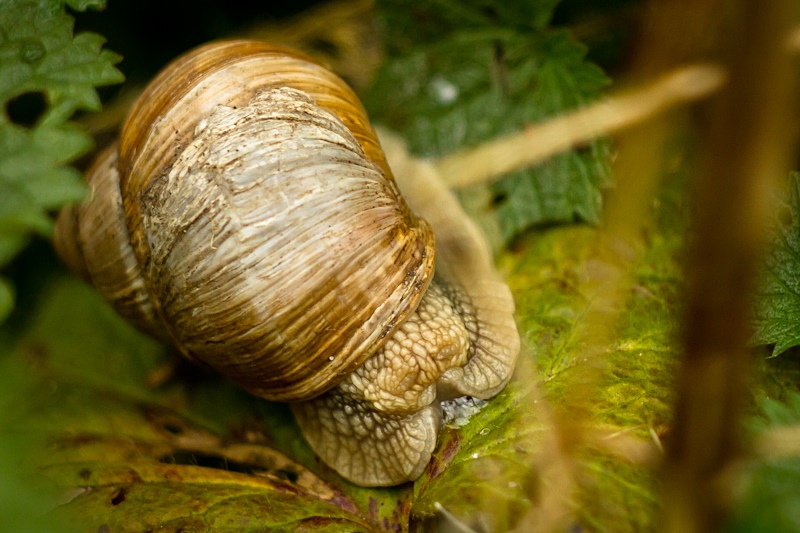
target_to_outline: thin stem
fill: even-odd
[[[787,426],[780,426],[769,430],[759,437],[754,444],[754,451],[756,456],[770,460],[773,459],[788,458],[800,456],[800,425],[791,425]]]
[[[717,65],[707,63],[681,66],[651,81],[588,106],[554,118],[548,121],[496,139],[476,147],[456,152],[435,161],[435,165],[450,187],[459,187],[491,181],[508,172],[534,165],[556,154],[599,136],[615,132],[643,121],[673,107],[703,98],[717,90],[724,84],[725,72]]]

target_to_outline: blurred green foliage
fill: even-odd
[[[422,156],[439,156],[486,141],[592,101],[609,82],[600,69],[585,60],[586,48],[572,38],[570,32],[548,26],[556,1],[513,3],[439,1],[425,4],[397,0],[380,3],[390,58],[384,65],[364,101],[372,117],[404,135],[412,152]],[[534,224],[580,221],[599,222],[602,190],[610,185],[609,150],[607,142],[596,139],[581,150],[565,152],[533,168],[513,172],[489,187],[488,202],[479,209],[493,218],[504,244]]]
[[[63,0],[6,0],[0,7],[0,99],[3,111],[0,115],[0,268],[5,267],[28,242],[31,235],[48,236],[53,228],[49,212],[67,203],[82,199],[86,192],[80,173],[67,165],[93,147],[91,136],[68,121],[77,110],[98,111],[101,103],[95,87],[122,82],[124,76],[113,66],[122,58],[102,48],[104,37],[91,33],[73,34],[73,18],[66,13]],[[0,280],[0,318],[9,312],[12,293],[8,281]],[[103,8],[104,1],[74,0],[68,5],[77,10]]]
[[[748,472],[745,492],[726,531],[732,533],[754,533],[791,532],[800,531],[800,456],[785,456],[751,461],[746,466]],[[750,422],[750,428],[755,438],[772,430],[789,427],[800,428],[800,393],[790,392],[784,402],[761,396],[759,403],[760,414]]]
[[[777,225],[773,232],[774,238],[764,262],[762,281],[757,301],[755,343],[774,345],[773,355],[777,356],[792,347],[800,344],[800,173],[794,173],[789,180],[789,199],[783,207],[787,215],[783,221],[776,221]]]

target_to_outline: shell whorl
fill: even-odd
[[[322,393],[372,355],[416,307],[433,274],[433,234],[426,223],[412,215],[401,197],[359,100],[341,80],[296,52],[255,41],[232,41],[208,44],[174,61],[142,94],[124,124],[120,139],[118,170],[122,210],[131,245],[129,251],[113,253],[134,256],[149,304],[169,337],[182,352],[222,371],[256,395],[275,400],[304,400]]]
[[[162,341],[169,341],[164,329],[157,316],[144,284],[137,261],[130,246],[130,239],[125,221],[119,185],[118,164],[118,152],[116,142],[100,154],[86,173],[86,179],[91,191],[90,200],[84,204],[69,206],[62,210],[57,221],[54,242],[57,253],[71,269],[96,287],[115,308],[118,313],[142,331]]]

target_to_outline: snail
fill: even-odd
[[[83,204],[65,208],[58,216],[54,246],[66,264],[94,285],[122,316],[149,335],[175,346],[184,356],[220,371],[257,397],[290,403],[300,429],[316,454],[345,478],[365,486],[393,485],[417,478],[429,462],[442,421],[440,402],[462,395],[488,399],[503,389],[513,371],[520,344],[510,290],[494,271],[489,252],[448,191],[425,177],[425,168],[412,170],[413,160],[397,161],[416,177],[402,184],[409,203],[403,198],[360,101],[342,80],[300,53],[258,41],[238,40],[209,43],[171,62],[137,100],[123,124],[118,141],[100,155],[86,174],[92,197]]]

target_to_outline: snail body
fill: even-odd
[[[489,397],[499,391],[511,375],[519,345],[509,291],[482,259],[480,281],[462,277],[477,267],[445,266],[433,237],[464,251],[458,232],[442,234],[409,209],[394,180],[379,143],[356,96],[338,77],[296,52],[260,42],[239,40],[214,43],[198,48],[170,64],[140,96],[123,125],[119,141],[100,156],[86,176],[93,193],[90,202],[63,210],[56,225],[56,248],[67,263],[96,286],[123,316],[151,335],[172,344],[187,357],[217,369],[260,398],[290,402],[302,431],[317,454],[346,478],[363,485],[391,485],[418,477],[431,456],[441,418],[437,402],[445,395]],[[484,301],[494,300],[489,310],[475,309]]]

